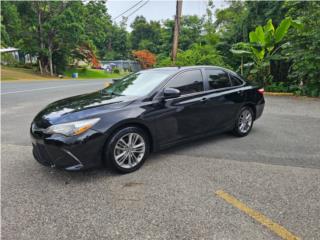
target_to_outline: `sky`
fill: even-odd
[[[124,14],[125,17],[133,13],[128,19],[128,24],[127,28],[130,32],[130,25],[137,15],[143,15],[148,20],[163,20],[169,18],[173,18],[175,14],[176,0],[143,0],[143,2],[139,2],[142,0],[108,0],[107,3],[108,12],[113,19],[120,15],[134,5],[139,4],[133,8],[129,11]],[[208,0],[183,0],[182,15],[197,15],[201,16],[206,13],[206,9]],[[222,0],[214,1],[215,8],[214,9],[226,7],[227,3]],[[119,22],[123,19],[120,17],[113,21]],[[139,9],[138,9],[140,5],[144,5]],[[138,10],[135,12],[133,11]]]

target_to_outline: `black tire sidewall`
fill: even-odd
[[[253,126],[254,120],[253,122],[253,117],[254,117],[252,108],[247,106],[243,106],[245,107],[242,107],[237,116],[237,117],[233,131],[233,132],[236,136],[241,137],[247,136],[250,132]],[[249,129],[246,133],[242,133],[239,129],[238,122],[239,124],[239,119],[241,115],[241,113],[245,110],[246,110],[250,111],[252,118],[252,123]]]
[[[122,173],[129,173],[135,171],[141,167],[144,163],[149,154],[150,149],[150,145],[148,137],[144,130],[140,128],[136,127],[126,127],[116,131],[111,137],[107,143],[104,150],[105,154],[105,159],[107,163],[107,165],[112,167],[115,170]],[[140,135],[144,140],[146,145],[146,149],[145,154],[142,160],[137,165],[132,168],[129,169],[119,166],[115,160],[114,155],[114,149],[118,140],[122,137],[129,133],[136,133]]]

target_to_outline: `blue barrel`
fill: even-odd
[[[72,78],[78,78],[78,73],[72,73]]]

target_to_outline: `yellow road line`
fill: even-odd
[[[291,233],[283,227],[276,223],[271,220],[262,214],[250,208],[240,201],[231,195],[227,193],[222,190],[220,190],[216,191],[216,193],[220,198],[224,199],[224,200],[232,205],[245,213],[263,225],[278,235],[282,238],[286,240],[299,240],[300,238]]]

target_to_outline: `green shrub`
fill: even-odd
[[[282,82],[274,82],[269,85],[265,86],[265,90],[269,92],[290,92],[292,91],[286,83]]]
[[[178,66],[182,66],[205,65],[212,65],[221,66],[225,67],[230,68],[225,62],[223,58],[220,54],[213,46],[209,45],[207,45],[193,44],[191,48],[185,51],[179,51],[177,55],[176,64]],[[164,58],[162,58],[157,65],[163,67],[167,66],[171,66],[173,65],[171,59],[168,57]]]
[[[223,66],[228,67],[225,63],[222,56],[221,56],[215,48],[210,45],[206,45],[194,44],[191,48],[185,51],[177,53],[177,59],[176,63],[178,66],[199,65],[212,65]]]
[[[167,67],[172,65],[172,61],[171,61],[170,57],[165,57],[167,58],[161,58],[163,59],[159,60],[156,66],[157,67]]]
[[[120,69],[118,68],[114,68],[113,67],[112,72],[116,74],[120,74]]]
[[[1,56],[1,62],[4,63],[6,64],[4,65],[13,66],[17,64],[19,64],[18,62],[11,53],[2,53]]]

